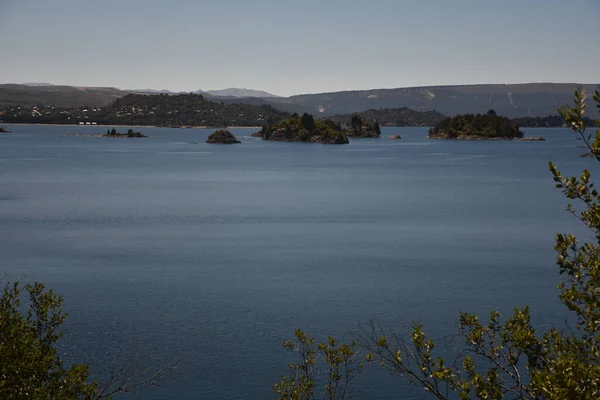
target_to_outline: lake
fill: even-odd
[[[399,329],[417,318],[435,339],[454,332],[460,310],[485,314],[494,309],[507,313],[516,307],[530,305],[536,327],[562,326],[566,314],[556,297],[559,278],[553,247],[555,232],[586,232],[573,217],[564,212],[566,201],[555,187],[546,163],[552,159],[567,175],[594,166],[592,161],[579,158],[580,144],[567,129],[525,129],[528,135],[546,136],[546,142],[435,141],[426,139],[426,128],[384,128],[382,139],[361,139],[342,146],[293,143],[272,143],[249,137],[254,129],[231,129],[244,143],[237,145],[210,145],[203,142],[213,130],[191,129],[140,128],[148,139],[115,139],[66,136],[71,133],[104,134],[106,127],[5,126],[12,134],[0,136],[0,272],[12,279],[39,280],[64,296],[68,318],[61,350],[67,360],[89,361],[97,374],[104,374],[114,364],[159,366],[178,359],[178,370],[156,386],[123,399],[272,399],[271,387],[295,359],[280,346],[282,341],[292,337],[295,328],[302,328],[321,341],[329,332],[347,340],[372,319],[389,328]],[[423,392],[371,366],[354,388],[357,399],[424,398]],[[387,140],[394,133],[401,133],[402,141]]]

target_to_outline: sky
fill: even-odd
[[[414,86],[497,83],[550,82],[600,83],[600,0],[262,0],[0,0],[0,83],[42,82],[80,86],[109,86],[124,89],[167,89],[175,91],[209,90],[234,87],[264,90],[279,95]]]

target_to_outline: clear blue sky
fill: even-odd
[[[113,86],[123,88],[148,88],[186,91],[238,87],[260,89],[281,95],[346,90],[446,84],[548,82],[600,83],[600,0],[222,0],[0,0],[0,83],[41,82],[87,86]]]

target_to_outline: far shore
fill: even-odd
[[[10,126],[11,125],[20,125],[43,126],[54,126],[77,127],[124,127],[147,128],[161,128],[184,129],[251,129],[261,129],[261,126],[237,126],[219,127],[197,126],[182,126],[176,127],[166,126],[144,125],[128,125],[124,124],[112,125],[99,125],[101,124],[93,125],[69,124],[46,124],[24,123],[1,123],[0,125]]]

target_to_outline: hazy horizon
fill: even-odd
[[[115,0],[93,3],[65,0],[43,3],[32,0],[0,0],[0,45],[3,49],[2,83],[43,82],[59,85],[165,90],[180,92],[242,88],[265,91],[279,96],[386,88],[480,84],[557,83],[597,83],[600,79],[596,66],[600,63],[600,55],[592,51],[581,36],[593,38],[600,34],[596,19],[600,16],[600,3],[593,0],[575,0],[569,3],[551,0],[542,4],[512,0],[491,3],[472,0],[459,0],[451,3],[440,0],[421,1],[376,0],[371,2],[333,0],[324,4],[315,0],[293,3],[270,0],[243,1],[239,0],[197,2],[182,0],[167,4],[156,0],[120,2]]]
[[[600,85],[600,80],[597,82],[529,82],[493,83],[477,83],[428,85],[393,87],[382,87],[362,89],[358,89],[350,88],[332,91],[294,93],[287,95],[283,95],[266,91],[259,88],[223,87],[223,88],[206,89],[200,88],[198,89],[175,91],[163,88],[125,88],[114,86],[98,86],[76,85],[65,83],[61,83],[57,84],[48,82],[5,82],[1,84],[13,84],[36,87],[51,86],[64,86],[94,88],[110,88],[125,91],[154,91],[159,92],[164,91],[168,91],[174,94],[179,94],[196,92],[200,90],[204,92],[212,92],[230,90],[262,91],[267,92],[278,97],[289,97],[314,94],[340,93],[340,92],[389,90],[409,88],[445,87],[468,86],[504,86],[527,85],[538,84],[567,85]]]

